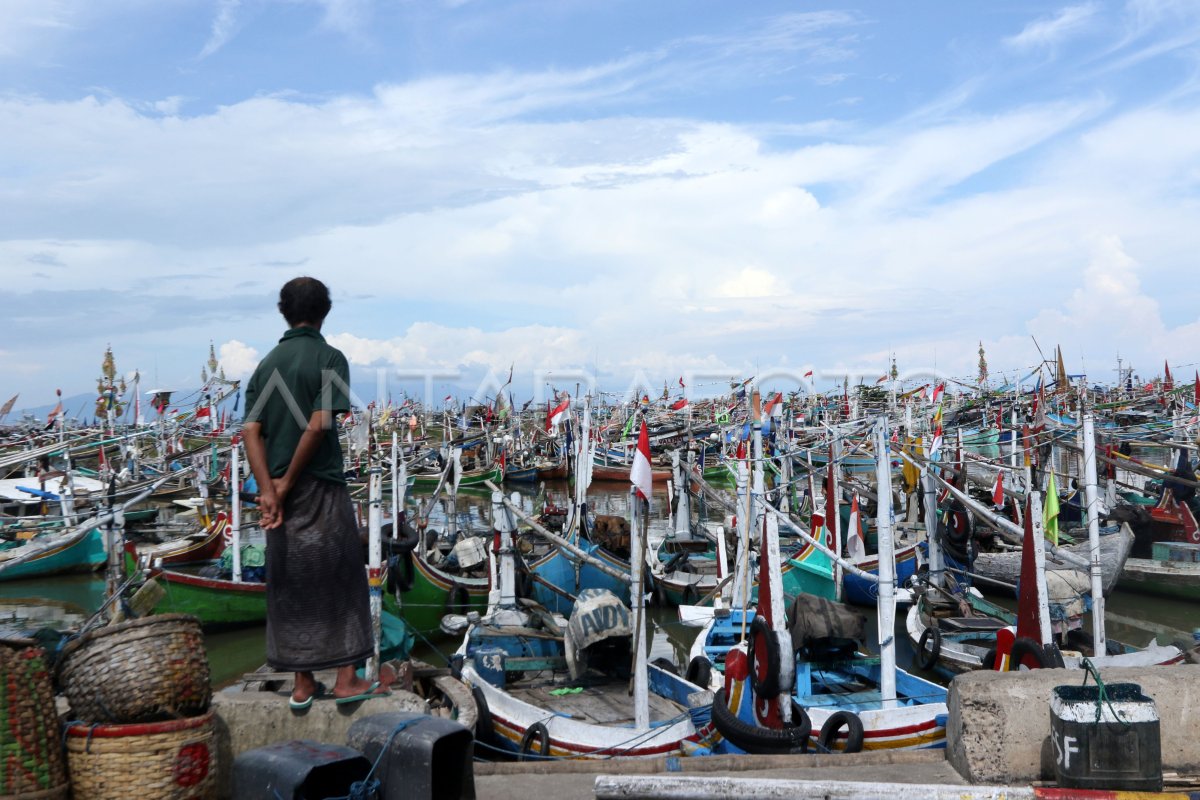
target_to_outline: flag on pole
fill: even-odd
[[[195,418],[207,418],[211,416],[211,408],[207,405],[202,405],[197,407],[195,414]]]
[[[563,399],[558,405],[549,410],[545,425],[545,430],[549,432],[558,425],[568,410],[570,403],[569,395]]]
[[[100,446],[98,449],[97,470],[102,472],[106,467],[106,460],[103,446]]]
[[[682,376],[680,376],[679,381],[679,386],[682,388],[686,388],[684,381]]]
[[[60,400],[47,416],[47,420],[46,427],[49,428],[55,421],[58,416],[63,413],[63,408],[61,400]]]
[[[852,561],[858,561],[866,557],[865,546],[861,530],[859,504],[857,493],[852,496],[846,543],[847,551]]]
[[[782,392],[777,392],[766,404],[763,410],[764,416],[771,416],[774,409],[782,403],[783,397]]]
[[[1045,538],[1057,547],[1058,541],[1058,519],[1060,507],[1057,489],[1053,471],[1051,471],[1046,493],[1046,498],[1043,511],[1044,521]]]
[[[685,409],[688,405],[688,402],[686,398],[681,398],[672,404],[670,408],[676,411]]]
[[[0,419],[4,418],[9,413],[10,413],[15,404],[15,403],[19,396],[19,393],[8,400],[0,409]],[[1200,389],[1198,389],[1198,393],[1200,393]]]
[[[888,380],[888,375],[885,374],[877,379],[876,384],[880,384],[883,383]]]
[[[1003,472],[998,469],[995,484],[992,495],[993,504],[997,510],[1004,508]]]
[[[813,370],[809,370],[804,373],[803,377],[808,378],[809,378],[813,377]]]
[[[1198,412],[1200,412],[1200,369],[1196,373],[1196,377],[1194,385],[1194,401]],[[9,406],[7,404],[4,412],[0,413],[1,418],[5,412],[6,413]],[[10,406],[13,401],[9,401]]]
[[[638,444],[634,454],[630,475],[631,484],[637,489],[639,496],[648,501],[652,493],[652,471],[650,461],[650,453],[648,429],[643,420],[639,435]]]
[[[1170,392],[1174,389],[1173,381],[1168,362],[1164,361],[1164,378],[1162,387],[1164,392]]]

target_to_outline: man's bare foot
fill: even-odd
[[[374,682],[358,677],[352,665],[338,668],[337,681],[333,689],[333,695],[337,698],[353,697],[370,693],[385,695],[389,693],[388,686],[391,684],[380,681]]]
[[[314,679],[313,672],[296,672],[293,691],[291,697],[292,706],[305,705],[311,699],[323,693],[324,687]]]

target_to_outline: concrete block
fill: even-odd
[[[294,713],[289,709],[287,693],[265,692],[221,692],[214,695],[213,702],[217,739],[218,761],[218,797],[233,798],[231,779],[233,761],[240,753],[274,743],[303,739],[329,744],[346,745],[348,730],[355,720],[370,715],[395,711],[428,713],[428,706],[425,700],[413,693],[393,690],[390,695],[352,704],[337,705],[332,698],[318,699],[306,712]]]
[[[1049,696],[1056,685],[1082,684],[1084,673],[1079,670],[1035,670],[1023,672],[976,671],[957,676],[951,683],[948,696],[947,759],[963,777],[973,783],[1018,784],[1054,778],[1054,761],[1050,736]],[[1140,685],[1144,693],[1154,699],[1160,720],[1163,769],[1191,775],[1200,769],[1200,665],[1102,669],[1104,683],[1132,682]]]

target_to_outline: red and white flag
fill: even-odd
[[[676,411],[685,409],[688,405],[688,402],[686,398],[681,398],[673,403],[671,406],[671,409]]]
[[[548,412],[545,425],[545,430],[550,431],[560,423],[569,409],[570,401],[570,397],[565,397],[562,401]]]
[[[813,370],[809,370],[804,373],[803,377],[808,378],[810,378],[814,375]]]
[[[939,421],[935,429],[929,451],[928,459],[932,461],[937,459],[941,451],[943,440],[943,429]]]
[[[770,416],[775,408],[781,404],[783,399],[782,393],[778,391],[766,404],[764,408],[764,416]]]
[[[848,525],[847,542],[847,553],[854,562],[865,558],[865,545],[861,531],[859,505],[857,494],[853,495]]]
[[[630,474],[630,482],[637,490],[639,495],[648,501],[652,493],[652,470],[650,460],[650,451],[648,429],[644,421],[640,430],[637,448],[634,453]]]
[[[202,405],[197,408],[195,414],[195,418],[205,418],[210,417],[211,413],[210,406],[206,405]]]
[[[995,484],[992,495],[993,504],[998,509],[1002,509],[1004,505],[1003,473],[998,470]]]
[[[932,396],[931,404],[935,406],[939,404],[944,393],[945,385],[940,383],[935,386]]]

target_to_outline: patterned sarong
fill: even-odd
[[[373,653],[367,577],[356,517],[345,485],[302,475],[285,500],[283,526],[267,533],[267,662],[280,671],[313,671],[359,662]]]

